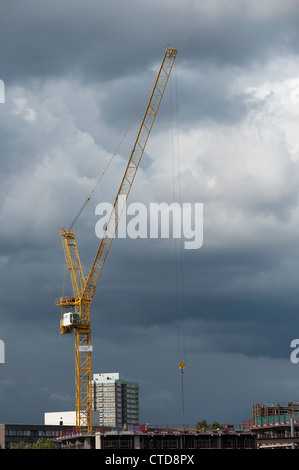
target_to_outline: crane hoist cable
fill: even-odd
[[[69,231],[71,231],[81,214],[84,210],[86,206],[91,199],[95,191],[106,172],[113,160],[124,140],[137,117],[145,102],[145,101],[149,95],[152,91],[154,85],[154,81],[149,90],[145,96],[142,103],[141,104],[138,109],[129,126],[125,132],[121,140],[113,154],[109,160],[106,166],[100,176],[98,180],[92,190],[90,194],[85,201],[82,206],[69,228]]]
[[[184,375],[185,363],[183,362],[179,362],[179,364],[178,364],[181,371],[181,384],[182,402],[182,412],[184,416],[184,408],[185,410],[184,401]]]
[[[182,239],[180,239],[180,244],[174,236],[175,279],[176,298],[177,314],[177,336],[178,358],[178,364],[181,371],[181,385],[182,407],[183,415],[185,410],[184,401],[184,371],[186,363],[185,362],[185,314],[184,291],[184,273],[183,252]],[[176,66],[174,63],[175,91],[175,99],[176,131],[177,141],[175,145],[174,140],[174,129],[172,103],[172,98],[171,101],[171,124],[172,146],[173,197],[174,202],[178,199],[181,208],[182,207],[181,184],[180,152],[179,147],[179,124],[178,101],[177,79],[176,70]],[[170,77],[170,92],[172,96],[172,81]],[[176,190],[176,172],[177,171],[178,186]],[[175,160],[175,153],[177,154]],[[176,221],[174,221],[175,226]]]

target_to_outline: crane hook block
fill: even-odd
[[[179,365],[179,368],[183,370],[185,367],[185,363],[183,362],[181,362],[177,365]]]

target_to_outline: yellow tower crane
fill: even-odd
[[[75,333],[75,387],[76,409],[76,426],[78,430],[83,430],[88,433],[92,432],[92,376],[91,355],[92,351],[90,317],[90,310],[95,291],[100,277],[126,201],[130,191],[137,171],[150,133],[169,77],[177,54],[177,49],[167,46],[166,50],[151,93],[136,140],[134,145],[105,230],[88,276],[84,276],[75,238],[75,229],[60,229],[60,234],[62,241],[67,269],[70,273],[73,293],[71,297],[61,297],[56,300],[56,306],[61,307],[60,333],[65,334]]]

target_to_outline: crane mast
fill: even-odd
[[[167,46],[166,50],[151,93],[126,169],[114,202],[113,207],[91,268],[88,275],[84,277],[75,237],[75,230],[59,229],[64,251],[66,267],[70,272],[73,293],[71,297],[61,297],[56,300],[56,306],[61,307],[60,333],[65,334],[75,333],[76,419],[76,427],[80,429],[85,428],[87,432],[92,432],[92,380],[91,357],[92,350],[90,320],[90,310],[96,288],[99,280],[124,207],[133,183],[156,116],[177,54],[177,49]]]

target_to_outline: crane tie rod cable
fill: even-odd
[[[145,96],[142,103],[141,104],[130,124],[123,136],[121,140],[109,161],[103,171],[100,177],[91,192],[89,196],[85,201],[83,205],[74,219],[72,223],[69,228],[69,231],[71,231],[81,214],[90,200],[96,189],[103,177],[115,156],[128,133],[130,129],[138,115],[146,99],[150,93],[153,87],[154,83],[155,82],[153,82],[149,90]]]

